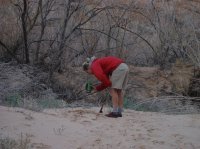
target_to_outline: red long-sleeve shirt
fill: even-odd
[[[115,57],[110,56],[108,57],[98,58],[93,61],[91,65],[92,74],[94,74],[96,78],[100,81],[101,81],[101,84],[97,86],[96,85],[96,90],[99,91],[100,91],[108,87],[112,84],[109,78],[109,74],[110,76],[114,70],[124,61],[120,59]]]

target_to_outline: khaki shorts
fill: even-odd
[[[128,68],[127,64],[123,63],[121,63],[112,73],[112,77],[111,75],[110,79],[112,83],[111,89],[112,88],[125,90],[127,85],[128,79],[129,68]]]

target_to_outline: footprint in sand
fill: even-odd
[[[119,134],[121,134],[123,136],[127,136],[127,130],[126,129],[124,130],[119,130]]]
[[[30,145],[34,148],[41,149],[49,149],[51,147],[48,145],[46,145],[42,143],[33,143]]]
[[[179,134],[175,134],[171,136],[175,137],[175,140],[176,144],[182,144],[182,140],[184,139],[184,136]]]
[[[199,149],[200,147],[196,147],[191,143],[180,143],[178,146],[179,149]]]
[[[184,137],[183,135],[177,134],[173,134],[172,136],[174,137],[182,140]]]
[[[92,124],[92,122],[87,120],[84,120],[80,122],[80,124],[87,125],[87,126]]]
[[[100,144],[101,143],[101,139],[99,138],[98,137],[95,141],[96,144]]]
[[[129,147],[132,149],[132,148],[135,149],[146,149],[145,145],[137,145]]]
[[[164,141],[153,140],[153,142],[152,140],[153,144],[160,144],[161,145],[165,143]]]

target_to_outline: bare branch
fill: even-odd
[[[149,41],[148,41],[143,37],[139,34],[124,27],[120,26],[118,27],[123,28],[121,29],[125,30],[131,33],[136,35],[136,36],[140,38],[146,43],[147,43],[147,44],[152,50],[152,51],[156,53],[156,51],[152,45],[151,45]]]
[[[4,48],[2,49],[5,49],[7,53],[19,63],[21,63],[21,62],[13,53],[2,41],[0,41],[0,45]]]

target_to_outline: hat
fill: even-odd
[[[86,60],[82,65],[82,67],[84,71],[88,70],[89,64]]]
[[[87,70],[88,68],[96,58],[97,57],[93,56],[90,58],[89,57],[85,59],[87,60],[82,64],[83,70]]]
[[[91,63],[97,58],[94,56],[90,57],[92,58],[87,58],[88,61],[89,59],[89,65],[93,64]]]

